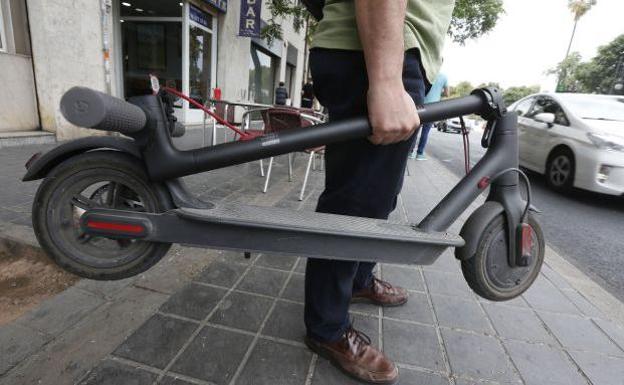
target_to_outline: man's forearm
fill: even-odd
[[[365,57],[370,87],[383,86],[383,87],[402,86],[402,71],[404,55],[404,23],[406,8],[406,0],[355,0],[356,15],[358,30]]]

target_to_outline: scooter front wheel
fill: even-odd
[[[473,291],[482,297],[494,301],[503,301],[510,300],[524,293],[532,284],[538,276],[544,259],[545,251],[545,244],[544,237],[540,223],[533,215],[529,214],[528,223],[532,231],[532,244],[531,259],[528,266],[519,266],[511,267],[508,263],[508,252],[507,228],[505,216],[501,214],[492,219],[481,234],[475,254],[470,258],[462,261],[461,266],[464,277]]]
[[[169,200],[164,190],[149,181],[140,162],[132,156],[114,151],[95,151],[71,157],[54,168],[44,180],[38,189],[33,206],[33,226],[39,242],[48,255],[62,268],[81,277],[100,280],[113,280],[126,278],[143,272],[155,264],[167,253],[172,244],[148,242],[137,239],[114,239],[91,236],[82,232],[79,224],[81,215],[90,208],[110,208],[118,210],[149,212],[162,212],[169,208]]]

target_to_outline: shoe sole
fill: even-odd
[[[350,302],[354,304],[361,303],[368,303],[388,308],[401,306],[407,303],[408,302],[408,298],[401,302],[393,303],[386,303],[378,301],[373,300],[368,298],[352,298]]]
[[[360,378],[353,374],[345,370],[332,356],[327,353],[321,348],[317,346],[307,337],[305,339],[305,343],[307,347],[319,356],[327,360],[335,367],[341,371],[342,373],[351,378],[358,381],[370,384],[381,385],[396,385],[399,381],[399,374],[394,380],[384,381],[380,381],[376,382]]]

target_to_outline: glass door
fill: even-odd
[[[211,14],[204,12],[189,3],[188,42],[188,95],[194,100],[204,105],[208,102],[212,95],[212,91],[216,86],[216,22]],[[204,113],[198,108],[189,104],[185,121],[187,123],[199,123],[203,121]]]

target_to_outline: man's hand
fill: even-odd
[[[373,133],[369,140],[375,144],[389,144],[408,139],[418,127],[420,123],[415,104],[404,88],[402,81],[404,50],[403,32],[406,7],[406,0],[381,1],[377,0],[355,0],[357,26],[365,57],[369,82],[369,89],[367,97],[368,103],[369,119],[373,128]]]
[[[405,90],[402,83],[392,88],[389,84],[378,87],[370,87],[367,96],[369,119],[373,129],[373,133],[368,139],[374,144],[389,144],[409,139],[414,132],[420,125],[420,121],[414,101]]]

